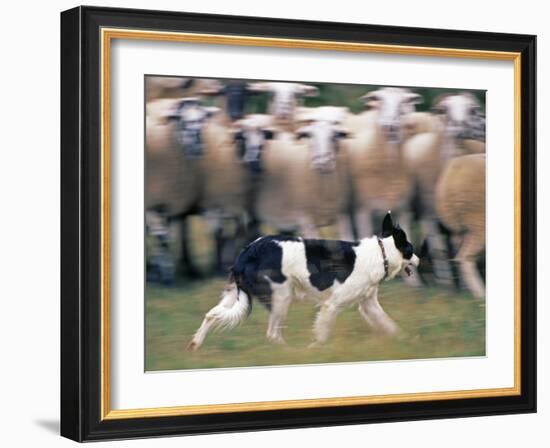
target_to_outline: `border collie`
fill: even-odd
[[[243,322],[251,311],[253,297],[265,305],[270,313],[266,338],[277,343],[284,343],[282,330],[289,307],[293,300],[312,297],[320,306],[314,325],[314,346],[324,343],[328,339],[338,312],[346,306],[357,303],[361,315],[367,323],[376,330],[391,335],[398,332],[398,325],[385,313],[378,300],[378,287],[382,281],[392,279],[403,270],[410,275],[410,266],[418,267],[419,259],[414,253],[412,244],[407,240],[406,232],[393,222],[389,211],[383,221],[382,238],[376,237],[365,238],[357,242],[309,239],[287,236],[264,236],[257,239],[242,250],[232,268],[228,283],[223,292],[221,301],[208,312],[188,347],[191,351],[199,349],[212,327],[232,328]]]

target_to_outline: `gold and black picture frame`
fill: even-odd
[[[61,13],[61,435],[77,441],[84,441],[441,418],[536,412],[536,36],[525,35],[277,19],[91,7],[78,7]],[[373,107],[374,93],[384,89],[413,92],[411,98],[424,97],[418,113],[430,117],[441,112],[435,97],[461,91],[475,99],[476,116],[482,117],[483,165],[484,221],[480,224],[487,236],[483,265],[477,265],[486,279],[487,297],[477,297],[458,281],[460,293],[448,293],[451,288],[426,291],[420,287],[396,286],[391,292],[409,297],[405,310],[393,305],[391,293],[381,297],[391,315],[420,313],[392,343],[380,338],[378,345],[395,351],[351,357],[336,342],[311,349],[268,345],[263,339],[268,315],[258,302],[250,316],[260,313],[244,337],[255,338],[249,345],[216,333],[196,355],[185,347],[207,311],[217,304],[225,283],[215,274],[199,281],[169,280],[168,285],[154,286],[147,268],[158,275],[159,267],[146,258],[153,252],[144,236],[149,183],[147,78],[177,79],[176,91],[160,99],[171,105],[184,98],[193,98],[193,107],[220,109],[219,91],[205,90],[182,94],[189,80],[212,79],[222,88],[235,79],[242,85],[292,82],[310,85],[323,96],[295,104],[309,114],[314,107],[347,107],[352,115]],[[213,243],[204,239],[211,215],[199,207],[201,219],[192,222],[195,250],[209,261]],[[405,349],[421,350],[427,325],[438,327],[432,335],[445,344],[451,332],[457,339],[458,350],[421,351],[414,357]],[[344,315],[340,343],[347,347],[362,339],[382,337],[362,330],[351,315]],[[298,316],[289,326],[304,328],[304,333],[292,333],[298,347],[310,331],[315,308],[296,304]],[[247,113],[270,115],[268,103],[276,94],[264,86],[259,100],[255,94]],[[155,205],[157,232],[153,239],[164,247],[163,209]],[[386,279],[392,255],[378,237],[383,262],[378,263]],[[233,394],[224,395],[213,385],[219,380],[236,381]],[[403,382],[400,373],[417,369],[424,382]],[[437,79],[430,67],[441,67],[441,74],[455,73],[459,81]],[[243,119],[239,114],[224,125],[233,136]],[[385,383],[366,385],[360,378],[368,372]],[[308,115],[299,126],[289,125],[291,134],[316,121]],[[326,120],[348,139],[349,129],[332,119]],[[427,315],[427,305],[436,303],[441,314]],[[226,270],[244,242],[220,266]],[[301,231],[290,236],[292,243],[303,244]],[[353,103],[357,91],[372,102]],[[463,377],[460,381],[444,375],[451,369]],[[316,242],[318,251],[333,248]],[[243,171],[248,178],[262,176]],[[361,232],[352,226],[355,238]],[[214,175],[224,177],[223,168]],[[483,368],[485,376],[475,377]]]

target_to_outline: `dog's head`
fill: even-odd
[[[419,263],[419,258],[414,252],[413,245],[408,241],[406,233],[398,224],[394,225],[391,212],[388,212],[383,220],[382,231],[382,238],[387,238],[392,237],[397,251],[401,258],[395,261],[390,259],[390,264],[396,264],[398,267],[397,273],[404,269],[408,276],[411,272],[410,266],[418,267]]]

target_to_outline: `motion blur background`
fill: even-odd
[[[145,80],[146,148],[146,370],[160,370],[466,356],[485,355],[484,249],[485,239],[485,92],[456,89],[388,87],[384,86],[263,82],[259,81],[147,76]],[[422,259],[420,270],[411,277],[384,284],[380,290],[381,303],[404,330],[403,337],[392,340],[372,333],[355,308],[345,310],[338,319],[333,338],[322,350],[307,350],[316,309],[311,302],[292,304],[285,330],[288,346],[274,347],[264,338],[268,312],[258,303],[246,323],[234,330],[212,335],[198,353],[189,353],[184,350],[205,313],[217,302],[230,266],[241,248],[261,235],[279,233],[335,239],[354,240],[380,233],[380,217],[389,208],[399,220]]]

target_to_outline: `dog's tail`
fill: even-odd
[[[214,307],[208,311],[201,325],[193,337],[188,347],[189,350],[194,351],[198,349],[203,343],[209,331],[216,328],[225,329],[234,328],[245,320],[251,309],[251,299],[248,293],[238,287],[232,271],[228,282],[222,294],[220,302]]]

